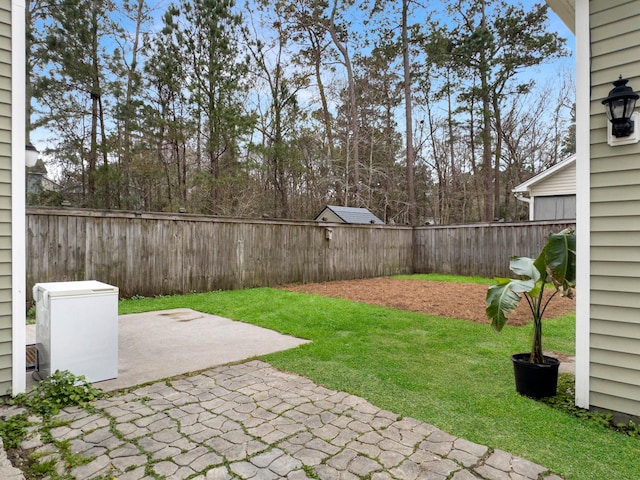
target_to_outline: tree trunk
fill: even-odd
[[[121,193],[118,200],[125,209],[131,208],[129,188],[129,173],[131,162],[131,138],[132,118],[135,113],[132,108],[134,80],[137,66],[137,57],[141,32],[141,26],[143,19],[145,0],[138,0],[136,15],[136,24],[134,37],[134,41],[131,54],[132,55],[130,67],[127,72],[127,85],[126,90],[123,141],[123,156],[121,166]]]
[[[490,222],[494,219],[493,198],[493,167],[491,145],[492,141],[491,132],[491,99],[489,90],[488,79],[489,74],[488,69],[488,61],[484,48],[480,54],[481,99],[482,103],[483,127],[482,131],[483,153],[482,157],[484,186],[483,196],[484,198],[484,220]],[[483,3],[482,8],[482,13],[481,28],[486,28],[486,19]]]
[[[274,168],[276,197],[276,201],[279,206],[280,216],[287,219],[289,214],[288,203],[288,195],[286,179],[286,174],[284,164],[283,145],[282,122],[282,110],[283,106],[279,97],[280,93],[280,74],[278,70],[276,74],[276,86],[273,99],[274,105],[274,136],[271,147],[272,157]]]
[[[361,206],[361,202],[359,192],[359,125],[354,75],[348,51],[344,44],[340,40],[337,35],[334,22],[334,17],[336,12],[337,4],[335,4],[332,12],[328,29],[333,42],[342,55],[348,79],[349,103],[350,123],[350,127],[353,140],[353,197],[355,206]],[[344,201],[348,204],[348,192]]]
[[[415,157],[413,141],[413,135],[411,83],[411,79],[409,59],[408,23],[408,0],[403,0],[402,7],[402,40],[403,60],[404,82],[405,117],[406,127],[406,173],[407,189],[408,219],[410,225],[416,225],[417,221],[417,209],[415,191],[415,184],[414,161]]]
[[[450,71],[447,67],[447,118],[448,140],[448,148],[450,170],[449,174],[450,182],[449,192],[455,192],[456,200],[460,193],[456,187],[464,179],[459,179],[457,175],[455,161],[455,136],[453,125],[454,121],[453,116],[452,93],[451,88]],[[457,204],[455,206],[461,215],[456,220],[464,222],[465,214],[465,210]],[[449,200],[448,210],[451,210],[451,198]]]
[[[503,135],[500,108],[498,103],[497,96],[494,95],[493,100],[493,111],[495,120],[496,132],[495,162],[494,169],[494,216],[496,218],[501,218],[500,212],[501,200],[500,202],[501,192],[500,172],[501,154]]]
[[[88,184],[86,201],[88,205],[95,206],[96,199],[95,196],[96,189],[95,185],[96,169],[98,156],[97,145],[97,128],[99,115],[98,112],[98,95],[91,93],[92,106],[91,108],[92,114],[91,118],[90,141],[89,163],[87,171],[87,180]]]
[[[331,115],[329,109],[324,86],[321,69],[322,65],[322,61],[320,41],[315,36],[311,29],[307,29],[314,53],[314,59],[315,77],[322,108],[323,120],[327,145],[327,149],[328,163],[323,167],[324,171],[320,173],[324,175],[331,171],[334,154],[334,144]]]
[[[102,203],[104,208],[112,208],[111,199],[110,177],[108,169],[108,154],[106,142],[107,140],[105,124],[105,118],[102,97],[101,95],[98,99],[99,114],[99,118],[101,138],[101,142],[100,146],[103,159],[103,164],[105,168],[105,176],[104,181],[105,187],[104,200]]]

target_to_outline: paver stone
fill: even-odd
[[[377,462],[371,459],[359,455],[351,461],[348,467],[348,470],[356,475],[361,478],[369,475],[373,472],[378,470],[382,470],[382,466]]]
[[[111,462],[108,456],[99,456],[88,464],[76,467],[72,469],[71,473],[77,480],[81,480],[88,479],[100,473],[104,473],[110,469],[110,464]]]
[[[228,480],[232,478],[228,471],[226,467],[217,467],[207,471],[206,476],[205,475],[206,480]]]
[[[303,466],[300,461],[288,455],[283,455],[275,460],[274,462],[269,465],[269,469],[280,476],[283,477],[293,471],[299,469]]]

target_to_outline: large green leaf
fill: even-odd
[[[543,250],[535,262],[536,267],[541,272],[545,272],[544,277],[550,276],[549,280],[553,282],[556,288],[561,287],[566,290],[574,286],[576,278],[576,237],[574,231],[570,229],[566,229],[558,233],[551,233]]]
[[[575,234],[571,231],[564,231],[557,234],[551,234],[549,237],[547,253],[547,267],[553,277],[558,283],[563,284],[567,283],[574,284],[576,279],[576,239]]]
[[[534,281],[534,282],[540,279],[540,272],[535,265],[535,261],[533,259],[526,257],[512,257],[510,261],[510,268],[515,274],[525,276]]]
[[[514,311],[522,297],[517,293],[526,293],[532,290],[535,286],[535,280],[519,280],[500,278],[496,278],[497,284],[488,288],[486,299],[487,304],[486,311],[487,316],[492,322],[492,328],[497,332],[501,331],[508,319],[506,315]]]

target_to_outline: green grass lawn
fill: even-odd
[[[489,326],[461,320],[432,316],[305,294],[266,288],[120,301],[120,314],[163,309],[186,307],[254,324],[313,341],[299,348],[262,357],[278,368],[298,373],[328,387],[364,397],[379,407],[428,422],[454,435],[494,448],[501,449],[543,465],[573,480],[616,479],[637,479],[640,471],[640,441],[518,395],[514,389],[510,354],[527,350],[530,345],[530,327],[507,327],[498,335]],[[544,349],[562,353],[574,353],[575,316],[569,316],[544,322]]]

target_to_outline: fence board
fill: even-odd
[[[489,224],[417,227],[374,225],[347,225],[299,221],[253,220],[184,215],[29,208],[27,214],[27,291],[30,297],[32,285],[43,282],[93,279],[118,286],[122,297],[137,295],[145,296],[314,282],[414,273],[449,273],[466,275],[503,276],[508,274],[508,261],[511,254],[536,256],[547,234],[575,224],[559,222],[531,222],[515,224]]]

